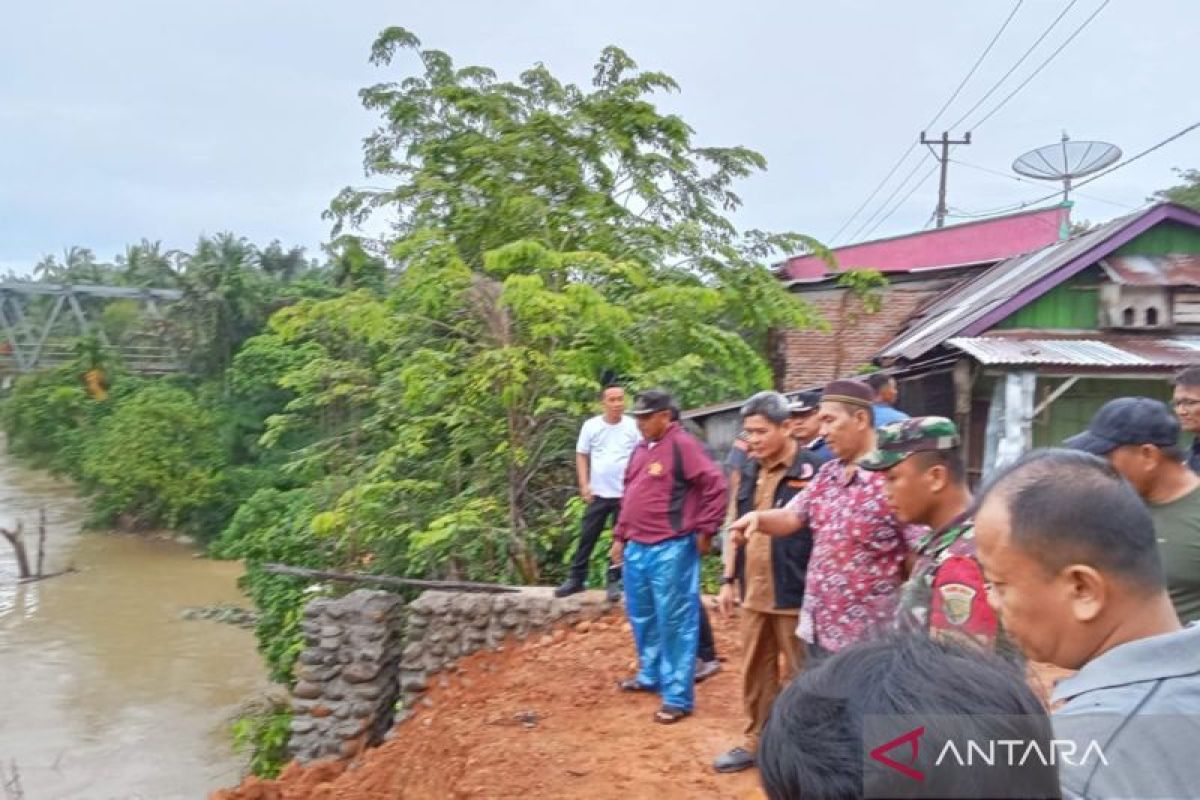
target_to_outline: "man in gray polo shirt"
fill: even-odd
[[[1058,684],[1052,695],[1055,738],[1073,743],[1070,753],[1059,751],[1058,767],[1065,796],[1092,798],[1195,798],[1200,788],[1200,626],[1182,628],[1169,598],[1149,512],[1131,486],[1106,461],[1084,452],[1054,449],[1031,452],[993,478],[982,499],[975,520],[979,556],[1006,634],[1032,659],[1079,672]]]

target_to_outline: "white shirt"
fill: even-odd
[[[590,459],[590,488],[594,495],[605,498],[622,498],[623,488],[626,466],[640,438],[635,420],[629,416],[623,416],[618,424],[609,424],[601,414],[586,421],[582,426],[576,448],[577,453],[588,455]]]

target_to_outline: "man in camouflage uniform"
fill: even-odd
[[[985,580],[977,558],[972,521],[966,515],[971,503],[956,425],[943,417],[918,417],[890,424],[879,430],[876,449],[858,462],[862,469],[885,472],[887,499],[901,523],[927,525],[931,531],[918,541],[909,580],[902,586],[896,623],[903,629],[928,631],[931,636],[968,639],[994,647],[998,628],[997,617],[988,602]]]

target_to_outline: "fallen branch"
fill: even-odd
[[[449,591],[489,593],[513,593],[520,590],[515,587],[486,583],[459,581],[444,581],[413,579],[363,573],[348,573],[297,567],[274,563],[263,564],[262,569],[267,573],[317,580],[325,580],[360,583],[371,583],[394,588],[414,588]]]
[[[79,570],[72,565],[67,568],[47,574],[34,575],[22,578],[18,578],[18,584],[26,584],[48,579],[64,575],[78,572]]]

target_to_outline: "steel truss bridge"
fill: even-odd
[[[135,288],[92,285],[71,285],[0,282],[0,373],[25,373],[66,363],[76,358],[76,340],[94,334],[107,347],[120,354],[128,369],[142,374],[165,374],[182,370],[182,362],[168,335],[169,325],[162,312],[162,307],[183,298],[180,290]],[[106,304],[115,300],[129,300],[137,303],[147,323],[138,333],[117,344],[110,342],[103,327],[96,318]]]

